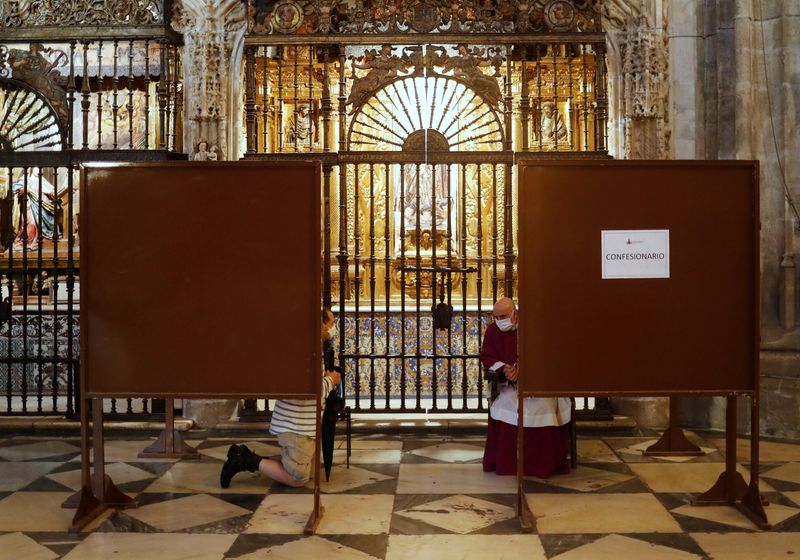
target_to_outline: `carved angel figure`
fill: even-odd
[[[458,46],[458,55],[448,58],[443,64],[443,72],[453,71],[453,76],[464,81],[477,93],[483,97],[486,102],[496,107],[502,98],[501,92],[497,79],[484,73],[480,68],[483,67],[496,66],[495,57],[482,57],[470,52],[466,45],[462,44]]]
[[[382,46],[379,54],[373,49],[366,51],[362,64],[353,63],[353,69],[365,69],[370,71],[364,76],[355,78],[348,98],[346,103],[353,106],[349,114],[354,114],[369,98],[374,93],[389,80],[397,76],[399,72],[408,68],[409,62],[406,56],[402,58],[392,54],[392,46],[387,44]]]

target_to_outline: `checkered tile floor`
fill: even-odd
[[[721,438],[689,436],[706,451],[705,457],[664,459],[643,457],[641,452],[653,438],[598,437],[578,439],[579,467],[571,473],[546,480],[526,479],[526,496],[536,519],[535,533],[522,535],[515,514],[515,479],[481,472],[482,437],[447,438],[421,435],[360,437],[354,440],[350,469],[344,467],[344,444],[340,441],[330,482],[322,483],[324,514],[315,537],[304,537],[302,531],[312,506],[312,488],[289,489],[251,473],[237,474],[228,490],[219,488],[219,471],[230,443],[243,441],[263,456],[277,453],[275,439],[202,432],[188,435],[188,442],[200,451],[201,460],[155,460],[136,457],[152,440],[108,438],[106,442],[107,472],[121,490],[137,498],[138,508],[107,512],[80,535],[66,533],[74,511],[60,507],[81,486],[78,438],[0,436],[0,558],[50,559],[239,558],[423,560],[427,558],[559,560],[596,559],[784,559],[800,552],[800,445],[762,441],[761,491],[771,504],[766,509],[774,529],[763,533],[733,507],[691,507],[690,498],[710,487],[724,467]],[[748,441],[740,440],[737,452],[742,472],[747,474]]]

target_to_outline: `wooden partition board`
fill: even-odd
[[[321,185],[319,164],[308,162],[273,163],[256,162],[168,163],[85,165],[82,170],[79,227],[81,247],[81,385],[84,397],[239,398],[286,398],[319,395],[321,374]]]
[[[759,302],[759,235],[758,162],[740,161],[605,161],[557,162],[529,161],[520,163],[519,198],[519,352],[520,394],[542,396],[571,395],[715,395],[754,394],[758,388]],[[602,258],[613,258],[602,250],[601,231],[668,231],[668,278],[603,278]]]

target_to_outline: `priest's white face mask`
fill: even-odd
[[[495,322],[498,327],[502,332],[507,332],[516,329],[517,325],[517,311],[515,310],[509,315],[494,316]]]

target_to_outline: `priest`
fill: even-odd
[[[494,471],[499,475],[515,475],[517,470],[517,451],[518,399],[516,383],[518,378],[517,361],[517,335],[518,313],[513,300],[506,297],[497,301],[493,308],[493,321],[486,330],[481,351],[481,362],[488,372],[486,376],[497,380],[499,390],[492,397],[488,422],[488,431],[483,460],[484,472]],[[569,423],[571,417],[571,404],[568,398],[531,398],[524,399],[523,415],[524,435],[524,475],[540,478],[547,478],[555,474],[569,473],[568,451]]]

